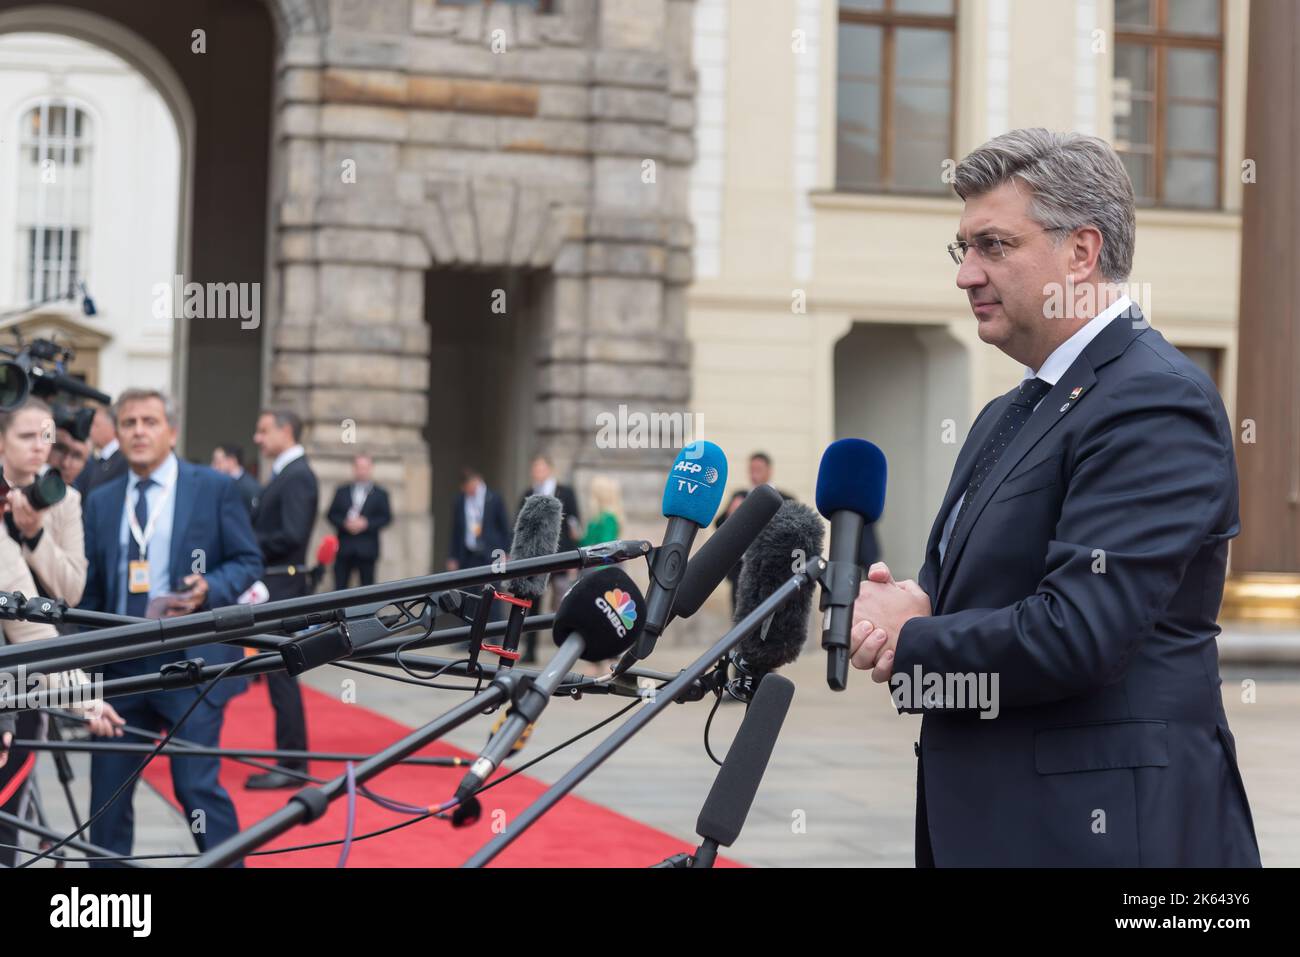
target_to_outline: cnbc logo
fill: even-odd
[[[595,602],[596,606],[610,622],[617,634],[621,638],[626,636],[628,630],[632,628],[637,618],[636,606],[630,595],[622,590],[615,588],[605,593],[603,597],[598,597]]]
[[[697,476],[707,484],[712,485],[717,482],[719,475],[718,470],[711,466],[706,466],[683,459],[677,462],[673,468],[673,472],[689,475],[693,477]]]

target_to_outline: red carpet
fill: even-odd
[[[648,867],[673,854],[694,848],[669,835],[570,793],[494,861],[496,867]],[[545,784],[523,773],[482,795],[483,816],[472,826],[455,830],[448,821],[429,819],[388,834],[352,843],[347,867],[456,867],[493,836],[493,811],[502,809],[507,823],[545,790]],[[343,702],[303,685],[311,749],[318,751],[369,754],[393,742],[412,730],[375,712]],[[369,781],[371,791],[397,801],[423,806],[449,798],[465,769],[407,766],[394,767]],[[227,704],[221,744],[227,748],[273,749],[273,717],[264,683],[259,683]],[[283,807],[292,791],[248,792],[242,782],[257,770],[227,759],[222,762],[221,780],[235,802],[242,828]],[[344,838],[347,796],[335,800],[324,817],[310,825],[297,827],[268,845],[269,849]],[[249,867],[335,867],[341,847],[336,846],[247,859]],[[355,836],[408,819],[358,795]],[[145,770],[145,780],[176,806],[167,758],[158,758]],[[345,768],[340,762],[312,762],[311,774],[333,778]],[[420,755],[474,757],[438,741]],[[547,760],[567,769],[577,759],[563,750]],[[606,736],[619,722],[597,731],[595,736]],[[516,762],[529,759],[531,748],[526,748]],[[486,736],[490,720],[478,718]],[[719,857],[718,866],[738,866]]]

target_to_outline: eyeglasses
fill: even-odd
[[[1000,237],[994,234],[982,234],[969,241],[958,241],[948,244],[946,248],[954,262],[960,266],[970,248],[975,248],[983,259],[1004,259],[1006,255],[1004,242],[1040,232],[1065,230],[1065,227],[1046,227],[1006,237]]]

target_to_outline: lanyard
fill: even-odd
[[[134,508],[130,504],[128,495],[127,511],[128,515],[128,528],[138,547],[141,558],[145,558],[147,554],[147,546],[155,530],[157,521],[175,485],[175,478],[164,485],[161,496],[156,500],[154,507],[150,509],[145,528],[141,530]],[[137,496],[139,492],[138,484],[136,488]]]

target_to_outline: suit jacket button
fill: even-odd
[[[914,755],[918,758],[920,758],[920,752],[919,741],[914,742]]]

